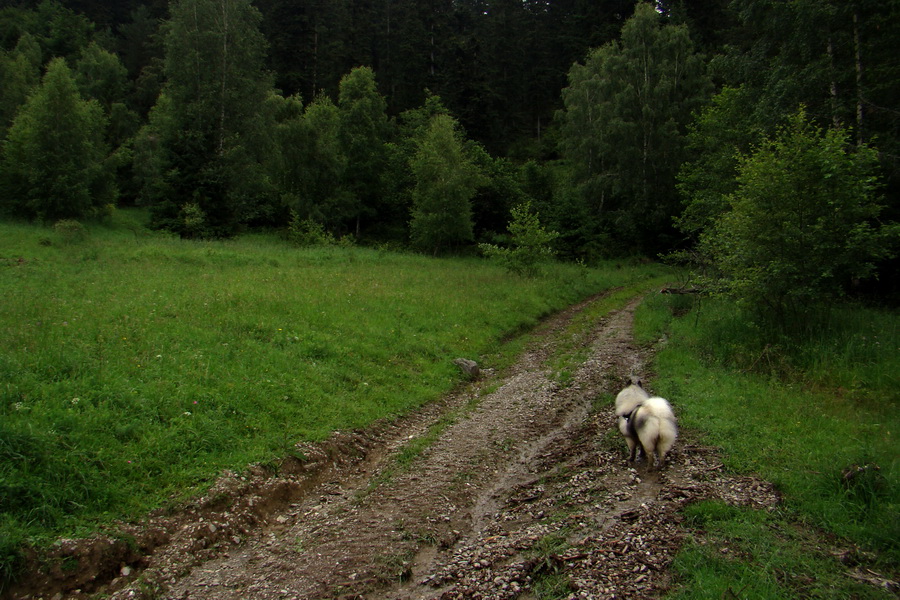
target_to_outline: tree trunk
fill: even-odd
[[[829,61],[830,90],[832,117],[833,126],[836,129],[841,127],[841,122],[838,111],[838,88],[835,76],[833,37],[829,34],[827,41],[827,53]]]
[[[863,125],[864,112],[862,90],[862,67],[859,28],[859,23],[858,10],[854,9],[853,14],[853,27],[854,35],[855,57],[856,81],[856,94],[857,98],[856,117],[857,141],[859,145],[864,142]]]
[[[220,97],[220,105],[219,126],[218,153],[221,157],[224,153],[225,126],[226,116],[226,97],[227,87],[229,28],[228,8],[227,4],[228,0],[222,0],[221,4],[222,8],[222,63]]]

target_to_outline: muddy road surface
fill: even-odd
[[[579,340],[582,359],[565,379],[554,373],[550,361],[560,344],[573,344],[566,327],[590,302],[578,305],[545,321],[532,335],[529,347],[513,366],[499,373],[488,371],[453,394],[401,420],[365,432],[337,434],[326,443],[298,448],[298,455],[273,468],[224,475],[209,492],[176,514],[157,515],[114,536],[99,536],[91,542],[61,540],[58,554],[80,562],[76,573],[37,574],[15,589],[12,598],[85,598],[195,600],[417,599],[652,598],[663,594],[672,584],[668,567],[687,534],[679,512],[685,503],[715,497],[740,505],[771,506],[778,502],[772,487],[762,481],[725,475],[715,449],[700,446],[683,433],[662,472],[648,473],[645,464],[627,465],[625,444],[616,430],[611,399],[629,375],[638,374],[653,388],[645,356],[632,342],[632,317],[641,298],[637,298],[593,324],[590,334]],[[679,398],[671,399],[677,415]]]

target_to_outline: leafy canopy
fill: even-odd
[[[447,114],[438,114],[432,118],[430,125],[420,142],[417,151],[410,164],[415,180],[412,217],[410,225],[411,241],[418,249],[438,254],[473,240],[473,229],[471,200],[481,179],[481,174],[465,151],[455,120]]]
[[[825,305],[841,295],[854,282],[874,275],[876,261],[889,255],[898,233],[896,227],[879,227],[876,219],[882,210],[878,179],[878,157],[875,149],[865,145],[854,147],[846,131],[838,129],[823,131],[812,124],[801,109],[775,137],[764,142],[751,154],[740,157],[736,191],[727,197],[728,208],[701,237],[701,247],[721,274],[720,291],[738,300],[752,310],[785,326],[800,322],[811,306]]]
[[[560,113],[562,151],[573,167],[573,182],[594,215],[592,222],[600,225],[601,235],[610,235],[626,245],[625,251],[656,251],[661,245],[660,236],[669,233],[676,204],[674,188],[676,174],[683,158],[685,129],[694,111],[707,96],[710,86],[702,58],[695,52],[686,26],[665,24],[652,3],[638,3],[634,16],[623,25],[621,42],[613,41],[591,52],[583,65],[576,63],[569,72],[569,86],[562,91],[565,109]]]

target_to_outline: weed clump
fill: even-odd
[[[85,241],[89,235],[88,231],[83,224],[76,220],[72,219],[64,219],[56,222],[53,226],[53,230],[58,241],[63,246],[79,244]]]

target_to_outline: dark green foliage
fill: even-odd
[[[617,245],[608,252],[629,253],[658,251],[672,244],[670,217],[676,212],[675,177],[684,156],[686,128],[694,111],[705,99],[710,89],[702,59],[694,52],[686,26],[665,25],[653,4],[639,3],[631,19],[623,26],[621,43],[614,42],[592,51],[584,65],[575,64],[569,74],[569,87],[562,91],[566,109],[560,114],[562,129],[562,151],[573,167],[573,182],[591,218],[589,236],[598,239],[608,238]]]
[[[127,95],[129,84],[127,77],[127,70],[116,55],[105,50],[96,43],[91,43],[82,53],[75,65],[75,77],[80,91],[85,98],[97,100],[108,113],[113,104],[122,102]]]
[[[320,246],[332,245],[335,241],[333,236],[325,230],[323,226],[310,219],[301,220],[295,211],[292,216],[288,231],[288,238],[291,243],[299,247]]]
[[[540,263],[553,256],[552,242],[560,235],[554,231],[548,231],[541,225],[538,213],[533,211],[530,202],[526,202],[511,210],[512,220],[509,224],[510,247],[503,248],[490,244],[481,244],[480,247],[485,256],[498,258],[511,272],[528,277],[534,277],[540,273]]]
[[[366,67],[357,67],[341,79],[338,104],[340,124],[339,137],[341,150],[346,161],[346,170],[341,174],[345,191],[345,202],[337,216],[347,228],[358,236],[363,218],[372,218],[378,214],[383,195],[381,181],[387,158],[384,145],[387,135],[386,103],[377,90],[374,71]]]
[[[714,220],[727,210],[727,196],[737,189],[737,177],[740,154],[749,153],[762,134],[750,119],[747,109],[751,102],[746,89],[725,87],[713,98],[711,103],[697,115],[690,127],[687,139],[687,144],[695,160],[684,163],[678,175],[678,188],[684,202],[684,211],[675,219],[678,227],[696,241],[700,233],[708,228]]]
[[[522,188],[520,167],[510,159],[492,156],[477,142],[468,141],[465,149],[476,167],[480,170],[484,177],[472,199],[474,233],[477,240],[488,240],[506,229],[511,208],[530,200]]]
[[[877,178],[877,152],[866,146],[853,148],[846,132],[837,130],[820,131],[809,122],[801,110],[779,134],[739,160],[736,192],[726,197],[728,208],[704,234],[702,248],[717,268],[721,290],[785,328],[797,326],[812,306],[827,305],[843,295],[852,283],[873,276],[876,261],[889,255],[896,244],[898,231],[895,227],[879,227],[876,220],[882,209]]]
[[[106,123],[101,106],[94,101],[86,101],[81,98],[72,75],[63,58],[51,62],[39,88],[24,104],[10,128],[4,149],[0,179],[4,188],[6,209],[16,215],[53,221],[64,218],[79,218],[91,215],[95,208],[115,201],[115,192],[106,163],[108,153],[103,138]]]
[[[278,75],[277,86],[286,93],[311,98],[324,91],[334,97],[340,80],[353,66],[370,65],[376,72],[391,115],[420,106],[427,95],[426,88],[442,96],[472,138],[480,141],[492,154],[505,153],[510,147],[529,147],[529,139],[541,137],[559,104],[559,89],[564,85],[566,70],[590,48],[613,39],[633,9],[633,0],[596,0],[592,2],[483,1],[417,0],[332,1],[314,0],[260,0],[257,4],[265,17],[263,29],[272,45],[270,64]]]
[[[32,35],[24,33],[13,51],[0,51],[0,81],[4,82],[0,90],[0,140],[5,137],[7,129],[21,105],[25,102],[28,95],[40,82],[41,51]]]
[[[412,161],[433,117],[439,114],[450,115],[440,97],[429,93],[424,103],[419,107],[405,111],[398,116],[393,127],[393,138],[385,146],[387,162],[382,181],[384,193],[383,212],[378,224],[382,229],[384,236],[394,241],[406,244],[409,239],[408,222],[413,203],[413,192],[415,181],[411,166]]]
[[[745,85],[753,100],[745,106],[748,119],[763,126],[763,133],[772,134],[801,103],[807,106],[808,114],[817,124],[846,127],[852,130],[855,141],[873,141],[882,151],[881,160],[886,169],[889,187],[896,187],[900,171],[897,148],[900,114],[894,108],[900,99],[897,86],[892,84],[900,72],[900,65],[895,59],[897,43],[900,38],[900,3],[868,0],[837,0],[781,2],[770,0],[749,0],[730,3],[737,26],[731,31],[729,43],[713,61],[712,69],[721,80],[730,85]]]
[[[0,515],[0,594],[5,590],[8,584],[14,582],[18,573],[23,560],[24,535],[11,523],[7,523],[7,517]]]
[[[282,209],[304,221],[309,220],[323,225],[331,232],[347,231],[346,226],[351,219],[349,215],[354,205],[353,197],[345,185],[344,177],[348,162],[341,143],[341,115],[337,106],[326,96],[320,96],[304,108],[298,97],[284,98],[276,95],[269,99],[275,113],[274,148],[267,160],[270,177],[280,197]]]
[[[33,9],[6,9],[4,16],[10,20],[0,18],[1,27],[6,30],[1,33],[6,43],[15,43],[24,32],[31,34],[41,47],[44,59],[49,60],[54,57],[63,57],[73,60],[96,36],[96,27],[87,17],[55,0],[42,0],[33,3]],[[23,7],[29,3],[21,3]]]
[[[430,126],[419,144],[418,149],[411,162],[411,168],[416,182],[413,194],[413,208],[410,226],[412,243],[418,249],[437,255],[470,243],[473,239],[471,200],[482,176],[466,153],[454,120],[449,115],[438,115],[432,118]]]
[[[187,235],[227,236],[235,233],[241,226],[267,217],[269,193],[261,164],[262,157],[269,147],[269,125],[263,106],[270,89],[269,77],[262,67],[266,43],[258,29],[261,16],[248,0],[182,0],[171,6],[171,18],[167,26],[165,71],[168,78],[164,94],[158,102],[151,129],[141,137],[163,151],[155,154],[156,170],[144,170],[143,196],[152,203],[156,225]],[[196,204],[205,224],[188,230],[179,215],[189,203]]]

